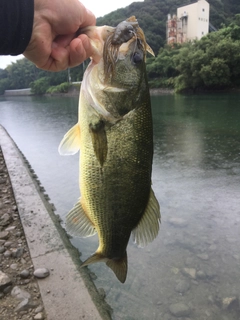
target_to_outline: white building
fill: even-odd
[[[176,42],[180,43],[196,39],[200,39],[209,32],[209,20],[210,8],[209,3],[205,0],[198,0],[197,2],[184,6],[177,8],[177,17],[175,14],[172,18],[168,14],[167,29],[167,42],[170,43]],[[172,28],[173,24],[177,28]]]

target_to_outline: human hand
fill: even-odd
[[[78,29],[88,26],[95,25],[96,21],[95,16],[83,6],[83,4],[77,0],[35,0],[34,5],[34,19],[31,39],[28,46],[24,52],[24,56],[35,64],[39,68],[50,71],[60,71],[80,64],[92,54],[92,48],[89,39],[84,33],[76,37],[76,33]]]

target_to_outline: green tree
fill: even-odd
[[[156,58],[151,58],[147,59],[147,68],[148,76],[150,80],[149,82],[151,87],[159,87],[157,86],[166,87],[172,87],[173,85],[171,79],[178,75],[178,72],[173,62],[173,58],[178,54],[178,50],[180,49],[180,45],[175,44],[174,48],[166,45],[164,48],[161,48]]]
[[[8,74],[8,78],[10,82],[10,86],[9,89],[18,89],[27,88],[29,87],[29,83],[37,79],[38,74],[38,70],[37,69],[31,62],[24,58],[24,59],[17,60],[17,61],[6,68],[6,70]]]
[[[228,66],[223,59],[218,58],[214,58],[210,63],[209,65],[203,66],[199,72],[199,75],[203,82],[206,87],[211,88],[215,88],[220,89],[230,85],[231,84],[230,77],[230,71]]]
[[[0,79],[0,95],[3,95],[6,89],[7,90],[9,87],[9,79],[7,78],[3,79]]]
[[[30,83],[32,93],[34,94],[41,95],[45,93],[46,93],[47,89],[49,88],[49,84],[50,82],[48,77],[43,77],[35,81]]]
[[[239,86],[240,82],[240,41],[238,38],[238,25],[231,23],[228,27],[224,27],[217,32],[209,34],[198,41],[191,42],[183,45],[176,56],[173,57],[173,67],[177,69],[179,73],[175,78],[174,82],[176,91],[203,89],[218,89]]]

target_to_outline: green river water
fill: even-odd
[[[240,294],[240,107],[240,94],[210,94],[208,95],[164,95],[152,96],[152,103],[154,130],[154,158],[152,179],[153,187],[161,207],[162,220],[160,232],[156,240],[145,248],[139,248],[130,241],[128,248],[129,271],[125,285],[119,283],[110,269],[103,264],[97,264],[89,267],[98,276],[94,281],[97,287],[105,289],[107,301],[113,309],[113,319],[135,320],[172,320],[179,316],[183,320],[240,320],[239,298]],[[62,157],[58,155],[57,148],[63,136],[77,121],[78,98],[62,97],[1,97],[0,102],[0,124],[6,128],[35,171],[50,197],[56,208],[56,213],[63,218],[79,198],[78,176],[78,156]],[[72,239],[73,244],[81,251],[83,261],[96,250],[98,243],[97,237],[83,239]]]

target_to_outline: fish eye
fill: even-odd
[[[137,64],[143,61],[143,54],[140,50],[140,52],[134,52],[132,58],[133,63]]]
[[[134,31],[134,29],[132,25],[127,25],[126,27],[126,31],[127,29],[129,33],[133,33]]]
[[[135,35],[135,34],[134,30],[130,29],[128,29],[128,32],[131,38]]]

